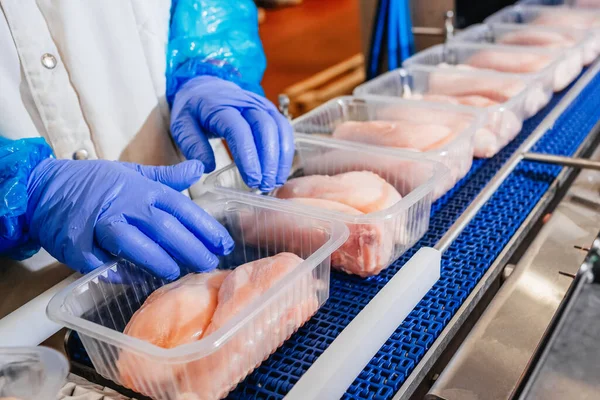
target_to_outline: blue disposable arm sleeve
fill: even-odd
[[[52,150],[43,138],[12,140],[0,137],[0,254],[16,259],[25,259],[36,253],[40,249],[39,243],[35,243],[29,238],[26,214],[28,199],[28,180],[32,170],[44,159],[52,156]]]
[[[210,75],[234,82],[245,89],[262,95],[263,91],[260,84],[266,65],[266,61],[258,31],[257,9],[252,0],[172,0],[166,74],[167,82],[167,99],[170,105],[178,89],[189,79],[202,75]]]

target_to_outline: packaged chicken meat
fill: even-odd
[[[583,31],[557,27],[552,27],[518,24],[505,24],[495,23],[493,24],[479,24],[473,25],[460,32],[452,38],[453,41],[475,43],[484,43],[517,46],[527,46],[554,49],[566,49],[565,58],[574,65],[581,59],[582,65],[589,65],[596,57],[594,38],[592,34]]]
[[[401,196],[395,188],[375,173],[367,171],[353,171],[331,176],[325,175],[312,175],[291,179],[285,185],[274,192],[274,196],[281,199],[288,199],[300,204],[320,209],[329,210],[353,216],[371,214],[389,209],[401,200]],[[375,275],[388,266],[392,256],[395,237],[399,243],[405,241],[406,231],[402,227],[400,232],[385,232],[386,224],[374,224],[349,225],[350,236],[346,243],[332,255],[332,266],[347,273],[366,277]]]
[[[153,292],[133,315],[125,328],[124,333],[162,348],[168,349],[199,341],[208,337],[232,320],[300,265],[305,260],[292,253],[279,253],[271,257],[262,258],[236,267],[233,271],[223,270],[199,274],[190,274]],[[281,338],[287,338],[317,311],[319,303],[315,295],[314,280],[310,278],[304,281],[306,292],[303,296],[280,305],[277,315],[270,315],[255,322],[256,328],[269,333],[258,338],[252,333],[248,335],[237,335],[213,353],[199,360],[169,368],[159,363],[150,363],[128,351],[121,352],[117,363],[123,382],[129,387],[140,393],[153,396],[166,392],[198,399],[219,399],[225,397],[228,392],[280,344]]]
[[[575,9],[563,7],[558,7],[531,5],[518,5],[506,7],[487,18],[484,22],[487,24],[516,24],[533,27],[542,28],[554,28],[563,29],[575,33],[593,36],[591,40],[586,41],[584,53],[584,60],[588,61],[597,57],[600,53],[600,10],[590,9]]]
[[[55,350],[44,347],[20,347],[4,348],[0,347],[0,399],[33,400],[55,400],[59,391],[62,387],[69,371],[69,364],[65,357]]]
[[[267,201],[283,202],[290,206],[310,211],[311,215],[321,215],[325,218],[342,222],[348,227],[350,235],[346,243],[332,255],[332,266],[336,269],[363,277],[375,275],[387,267],[421,238],[428,228],[431,203],[434,193],[447,190],[448,177],[446,168],[441,164],[428,160],[417,154],[394,151],[324,139],[317,139],[298,135],[296,139],[296,153],[292,174],[289,181],[282,187],[262,197]],[[257,197],[244,183],[236,167],[232,165],[212,175],[205,182],[216,202],[220,196]],[[272,234],[268,231],[287,221],[272,219],[274,226],[249,228],[246,232],[246,241],[254,242],[258,236],[265,243],[310,243],[313,239],[296,232],[294,241]]]
[[[450,179],[447,188],[451,187],[468,172],[472,164],[476,131],[482,126],[484,117],[479,111],[442,104],[435,104],[394,99],[359,98],[348,96],[333,99],[292,122],[296,133],[339,140],[419,153],[425,157],[443,163],[450,171]]]
[[[531,78],[485,71],[459,70],[451,68],[442,68],[423,66],[413,66],[403,70],[391,71],[361,85],[355,89],[355,94],[364,97],[392,97],[455,105],[477,109],[485,113],[486,119],[485,124],[477,130],[475,135],[474,156],[486,158],[493,156],[519,133],[524,119],[534,114],[547,104],[552,92],[532,91],[531,87],[542,86],[531,82]]]
[[[454,68],[466,67],[508,73],[526,74],[534,78],[539,77],[538,81],[543,85],[548,85],[555,92],[562,90],[578,76],[582,68],[582,52],[576,52],[569,57],[569,50],[498,45],[451,41],[447,44],[434,46],[416,54],[403,62],[405,68],[418,65],[425,66],[442,66]]]
[[[218,270],[206,273],[184,275],[174,282],[168,282],[139,271],[139,267],[123,261],[114,261],[90,273],[63,290],[52,299],[48,307],[48,314],[51,319],[77,331],[97,372],[103,376],[146,396],[160,400],[221,399],[274,351],[314,314],[327,298],[329,293],[330,255],[348,238],[348,231],[344,224],[311,215],[277,201],[266,203],[251,198],[244,200],[222,199],[218,202],[204,207],[229,230],[235,242],[234,252],[222,259]],[[266,245],[267,237],[255,237],[252,244],[245,240],[246,235],[259,232],[283,239],[299,234],[312,239],[302,245],[292,240],[271,241]]]

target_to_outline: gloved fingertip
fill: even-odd
[[[274,190],[275,186],[271,184],[264,184],[264,183],[259,186],[259,190],[260,190],[265,193],[269,192],[273,190]]]
[[[223,239],[222,245],[223,255],[227,255],[231,253],[233,250],[235,246],[235,244],[233,240],[230,236],[228,236]]]
[[[213,254],[209,254],[211,255],[200,264],[195,266],[191,269],[195,272],[210,272],[214,270],[218,267],[219,263],[219,259],[215,256]]]
[[[247,177],[243,177],[243,179],[248,187],[253,188],[257,188],[261,185],[261,181],[260,178],[252,176],[245,176]]]
[[[204,167],[204,172],[208,173],[213,172],[216,168],[216,164],[214,161],[210,161],[210,162],[203,163]]]
[[[199,160],[191,159],[192,160],[187,160],[182,162],[181,164],[185,166],[188,170],[190,174],[194,174],[197,175],[202,176],[205,170],[205,166],[203,162]]]
[[[173,281],[180,277],[180,273],[181,272],[177,271],[163,277],[163,279],[167,280],[168,281]]]
[[[179,267],[174,259],[170,259],[171,262],[166,263],[169,265],[160,265],[160,267],[152,266],[148,268],[149,272],[153,275],[168,281],[172,281],[176,279],[180,276],[181,272]]]

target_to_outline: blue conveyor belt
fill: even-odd
[[[344,399],[391,399],[467,297],[560,172],[562,167],[522,161],[443,256],[441,278],[390,338],[350,387]],[[434,204],[429,231],[419,243],[380,275],[364,280],[336,272],[332,273],[330,299],[315,316],[230,394],[230,399],[282,399],[293,385],[347,325],[421,246],[434,246],[437,242],[516,150],[563,97],[568,89],[554,96],[547,107],[525,123],[522,131],[516,139],[491,160],[476,160],[469,174],[449,193]],[[536,145],[532,151],[561,155],[572,155],[583,141],[600,117],[600,75],[597,75]]]
[[[488,202],[443,255],[441,278],[388,340],[347,391],[344,399],[391,399],[448,323],[560,172],[562,167],[523,161],[510,175]],[[423,246],[433,247],[504,164],[563,97],[568,90],[554,96],[549,105],[534,117],[526,121],[519,136],[492,159],[475,161],[469,174],[446,195],[433,205],[430,229],[418,244],[395,263],[379,275],[365,280],[332,271],[330,298],[315,316],[231,393],[229,399],[281,399],[336,337],[418,249]],[[532,151],[560,155],[572,155],[600,118],[600,74],[594,78],[537,144]],[[90,361],[77,338],[74,334],[67,347],[72,360],[91,367]]]

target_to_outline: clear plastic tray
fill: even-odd
[[[537,97],[528,96],[531,79],[523,76],[486,71],[463,71],[452,68],[442,68],[423,66],[413,66],[404,69],[400,69],[388,72],[357,87],[353,93],[360,96],[376,96],[416,98],[425,94],[437,94],[448,95],[449,93],[436,87],[434,81],[442,81],[457,82],[462,85],[459,93],[469,94],[468,87],[476,85],[478,80],[485,80],[493,85],[523,87],[517,94],[503,102],[483,108],[465,107],[485,111],[487,117],[484,126],[476,133],[475,150],[475,157],[490,157],[494,155],[520,132],[524,119],[533,115],[548,103],[552,93],[538,93]],[[489,132],[493,133],[497,139],[491,141],[488,136]]]
[[[247,262],[286,251],[294,252],[305,260],[298,266],[219,329],[198,341],[169,349],[162,348],[122,333],[128,321],[149,295],[167,282],[150,276],[123,260],[109,263],[86,275],[57,294],[49,303],[47,313],[51,319],[78,332],[85,348],[97,372],[119,384],[155,399],[217,399],[225,396],[240,381],[297,330],[329,297],[330,256],[349,236],[344,224],[308,214],[275,201],[268,201],[224,199],[217,204],[209,204],[205,208],[230,231],[235,241],[235,248],[231,255],[222,258],[220,268],[230,269]],[[136,367],[123,369],[127,365]]]
[[[524,5],[554,6],[561,6],[575,8],[600,8],[600,2],[597,0],[522,0],[517,2],[517,4]]]
[[[55,400],[58,393],[62,387],[69,370],[69,365],[65,357],[53,349],[42,347],[32,348],[0,348],[0,398],[16,398],[22,400]]]
[[[408,119],[416,123],[432,123],[432,118],[430,114],[434,112],[441,125],[447,125],[440,120],[444,118],[452,120],[458,117],[468,123],[451,141],[444,145],[432,150],[420,152],[403,149],[385,148],[393,151],[397,151],[400,155],[408,153],[418,153],[426,158],[440,162],[448,167],[450,171],[450,176],[447,189],[451,188],[455,182],[464,177],[471,167],[473,156],[475,133],[484,123],[484,114],[477,110],[452,105],[431,103],[410,100],[387,98],[361,98],[350,96],[334,98],[293,121],[293,126],[296,133],[308,135],[312,137],[330,138],[336,127],[343,122],[384,120],[389,121]],[[346,143],[353,143],[362,147],[366,144],[344,141]],[[341,141],[331,138],[330,140]]]
[[[424,159],[417,154],[403,154],[385,149],[326,139],[318,139],[297,135],[296,140],[296,153],[292,173],[292,177],[311,175],[334,175],[345,172],[366,170],[376,173],[396,188],[402,196],[401,200],[387,209],[363,215],[352,215],[305,206],[311,213],[343,222],[347,225],[350,231],[350,239],[360,243],[362,231],[369,233],[364,242],[370,246],[370,253],[379,255],[377,266],[378,270],[386,268],[419,240],[428,229],[432,199],[434,191],[445,192],[448,186],[447,169],[439,163]],[[244,198],[260,195],[254,192],[245,185],[236,167],[231,165],[210,176],[205,183],[214,196],[237,196]],[[287,200],[272,199],[279,202],[294,203]]]
[[[594,35],[588,32],[555,27],[537,26],[530,26],[522,24],[515,24],[493,23],[491,24],[475,24],[457,34],[451,39],[454,41],[476,43],[503,44],[502,39],[505,35],[520,31],[524,31],[542,34],[559,34],[569,39],[574,42],[573,46],[563,47],[569,51],[566,52],[565,57],[576,57],[573,55],[576,51],[581,53],[582,64],[586,66],[592,63],[597,55],[595,40]]]
[[[573,54],[572,57],[565,57],[566,49],[556,50],[530,47],[510,46],[455,42],[450,42],[443,45],[437,45],[420,52],[403,62],[403,67],[418,65],[438,66],[442,64],[454,65],[465,64],[469,58],[482,51],[491,51],[495,53],[505,53],[507,58],[513,57],[517,54],[537,55],[549,58],[548,64],[538,71],[524,74],[534,78],[539,77],[536,81],[542,83],[544,92],[549,88],[554,91],[559,91],[563,89],[577,77],[581,71],[582,62],[580,53]],[[541,90],[536,87],[536,91]]]
[[[555,15],[560,20],[566,21],[563,23],[559,23],[553,27],[563,28],[572,31],[581,31],[593,34],[593,40],[587,45],[586,52],[588,57],[595,53],[596,57],[600,54],[600,10],[592,9],[585,9],[587,10],[550,6],[524,5],[515,5],[506,7],[486,18],[484,23],[489,24],[519,24],[550,27],[552,25],[536,25],[535,20],[543,14]],[[567,13],[573,13],[592,18],[594,22],[591,27],[576,26],[563,17]]]

